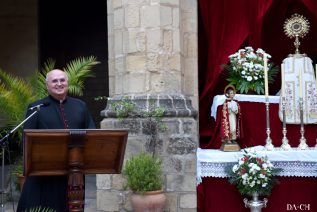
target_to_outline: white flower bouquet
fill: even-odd
[[[274,175],[283,170],[281,169],[275,168],[271,162],[269,161],[267,157],[258,157],[255,152],[249,149],[245,151],[244,155],[240,158],[239,157],[238,163],[233,166],[228,168],[227,171],[229,175],[229,182],[237,186],[237,188],[242,195],[246,194],[250,195],[254,193],[261,195],[269,195],[273,186],[278,182],[274,177]]]
[[[227,80],[230,84],[233,84],[240,93],[247,93],[250,91],[254,92],[258,94],[264,94],[264,55],[266,55],[268,60],[272,57],[263,50],[259,47],[254,53],[254,49],[251,47],[246,47],[243,49],[239,49],[236,53],[229,56],[230,63],[223,66],[229,73]],[[272,84],[277,73],[277,69],[273,65],[272,63],[268,63],[268,82]]]

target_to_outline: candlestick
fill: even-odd
[[[302,98],[303,97],[302,88],[302,72],[300,68],[299,73],[299,97]]]
[[[300,127],[301,125],[300,130],[301,137],[300,139],[300,143],[298,147],[298,149],[302,150],[306,150],[308,147],[308,146],[306,142],[306,138],[304,137],[305,129],[304,131],[303,115],[304,111],[303,110],[303,99],[301,96],[300,101]]]
[[[283,129],[282,131],[283,135],[281,149],[283,150],[287,150],[291,149],[291,145],[290,147],[289,142],[286,136],[287,132],[286,125],[286,112],[285,114],[286,106],[285,97],[282,97],[282,104],[283,120]]]
[[[268,89],[268,71],[267,60],[267,56],[268,55],[264,54],[264,76],[265,92],[265,96],[267,99],[269,94]]]
[[[266,143],[265,146],[266,150],[270,151],[274,149],[274,145],[272,144],[272,140],[270,136],[271,131],[270,129],[270,125],[269,108],[269,103],[270,105],[268,98],[266,98],[266,104],[265,102],[266,108],[266,131],[267,137],[265,143]]]
[[[283,98],[285,94],[285,79],[284,76],[285,78],[284,71],[284,63],[282,63],[281,66],[281,97]]]

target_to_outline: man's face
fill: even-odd
[[[64,100],[66,97],[68,89],[68,80],[66,75],[65,72],[56,69],[51,71],[47,74],[46,84],[48,91],[48,93],[56,99],[60,100]]]

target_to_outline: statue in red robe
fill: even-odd
[[[221,121],[221,130],[220,134],[222,139],[222,142],[226,144],[236,144],[237,139],[241,138],[241,109],[239,104],[237,100],[234,99],[235,93],[235,87],[232,85],[227,85],[224,91],[226,97],[227,97],[223,105]]]

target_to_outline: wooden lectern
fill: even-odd
[[[68,203],[69,211],[83,211],[84,201],[84,174],[114,174],[121,173],[125,150],[128,134],[127,130],[80,129],[66,130],[67,129],[47,130],[38,129],[36,130],[26,129],[24,132],[24,171],[25,176],[37,176],[68,175]]]

